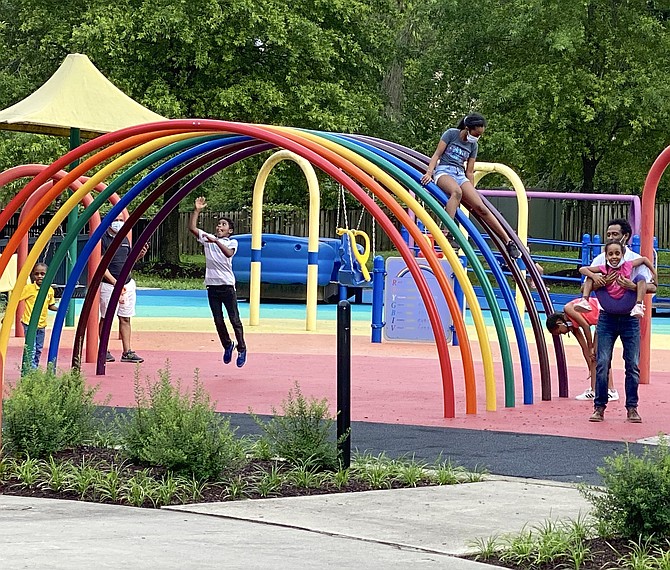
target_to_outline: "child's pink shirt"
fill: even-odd
[[[624,261],[617,269],[613,268],[608,265],[599,266],[600,271],[605,275],[615,272],[621,276],[630,279],[632,274],[633,266],[631,261]],[[606,285],[606,290],[612,299],[621,299],[624,295],[627,289],[615,281]]]

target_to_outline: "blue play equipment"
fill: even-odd
[[[372,280],[366,264],[369,253],[369,238],[364,232],[357,230],[338,230],[342,238],[319,238],[318,261],[318,284],[320,288],[320,299],[331,302],[354,295],[357,302],[361,302],[363,297],[362,290],[372,288]],[[304,237],[264,233],[261,240],[261,274],[262,294],[263,298],[286,299],[299,299],[301,292],[291,285],[306,285],[308,260],[308,238]],[[251,234],[242,234],[234,237],[238,242],[238,249],[233,259],[233,267],[240,294],[245,295],[245,286],[250,282],[251,242]],[[363,237],[366,246],[356,243],[356,237]]]
[[[261,283],[286,285],[307,283],[308,249],[308,237],[303,237],[264,233],[261,242]],[[318,253],[318,286],[325,286],[332,282],[337,280],[341,263],[339,252],[341,241],[335,238],[320,238]],[[241,283],[248,283],[250,279],[251,247],[251,234],[242,234],[234,237],[238,242],[238,249],[233,258],[233,269],[237,281]]]

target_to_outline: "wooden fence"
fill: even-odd
[[[552,216],[560,216],[560,222],[547,227],[547,234],[532,237],[580,242],[584,233],[597,234],[603,238],[608,220],[621,217],[628,218],[630,202],[598,202],[588,203],[585,211],[583,202],[561,201],[552,211]],[[339,218],[336,210],[321,210],[320,215],[320,237],[336,237],[337,226],[364,230],[374,240],[375,250],[382,251],[394,249],[389,237],[380,229],[378,224],[373,224],[370,215],[366,213],[361,217],[361,211],[351,209],[347,213],[348,226],[341,211]],[[288,214],[280,213],[266,216],[263,222],[263,232],[288,235],[307,236],[307,214]],[[251,233],[251,216],[248,210],[214,213],[208,212],[202,214],[198,226],[209,231],[213,230],[220,215],[234,220],[236,234]],[[659,248],[670,248],[670,203],[656,204],[655,227]],[[181,213],[179,233],[182,254],[197,254],[202,252],[201,247],[188,230],[189,213]],[[514,220],[516,211],[504,214]]]
[[[340,211],[339,220],[337,210],[321,210],[319,218],[319,237],[337,238],[336,227],[347,227],[364,231],[370,236],[372,242],[374,235],[374,245],[375,251],[390,250],[394,248],[388,236],[380,230],[378,224],[373,224],[370,216],[366,213],[361,218],[361,210],[348,210],[346,216],[348,223],[346,225],[344,214]],[[307,236],[307,228],[308,222],[306,213],[278,213],[264,216],[263,225],[263,233],[267,233],[300,236]],[[243,210],[232,212],[204,212],[200,218],[197,226],[207,231],[213,231],[220,217],[230,218],[235,223],[235,235],[251,233],[251,211]],[[182,254],[192,255],[202,253],[202,247],[188,230],[188,224],[190,213],[182,212],[180,216],[179,236]]]
[[[557,204],[553,201],[540,205],[541,200],[532,200],[531,205],[531,223],[540,222],[540,228],[531,229],[531,237],[579,242],[584,233],[603,235],[608,221],[618,217],[628,218],[630,202],[589,202],[587,212],[575,202],[567,201]],[[320,237],[337,237],[335,230],[338,226],[364,230],[374,242],[375,251],[386,251],[395,249],[389,238],[371,218],[367,212],[361,217],[361,209],[349,209],[345,218],[341,211],[338,217],[338,210],[321,210],[319,219]],[[307,214],[278,213],[265,216],[263,223],[263,232],[288,235],[307,236]],[[251,233],[251,216],[248,210],[229,212],[204,212],[199,218],[199,227],[213,232],[220,215],[234,220],[236,234]],[[656,204],[655,227],[659,248],[670,248],[670,203]],[[202,253],[202,248],[188,230],[189,212],[181,212],[179,230],[180,253],[190,255]],[[162,238],[165,225],[161,225],[151,238],[149,258],[153,258],[158,250],[158,243]],[[516,219],[516,209],[506,210],[502,202],[499,207],[510,221]],[[42,222],[35,225],[30,237],[36,237],[48,220],[46,216]],[[9,222],[1,238],[11,236],[16,226]],[[141,220],[137,229],[139,233],[149,220]],[[534,206],[539,206],[540,211],[532,212]],[[590,222],[585,222],[590,216]]]
[[[562,236],[556,236],[555,239],[564,239],[570,241],[580,241],[583,234],[599,235],[603,240],[608,221],[617,218],[629,218],[630,202],[598,202],[588,203],[589,212],[585,212],[578,202],[564,201],[561,216]],[[656,204],[655,213],[655,234],[658,239],[658,246],[665,249],[670,248],[670,203]],[[590,217],[590,223],[586,220]]]

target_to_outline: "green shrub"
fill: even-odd
[[[147,389],[141,385],[137,372],[135,379],[135,391],[136,407],[125,420],[119,422],[124,449],[132,459],[156,466],[162,466],[175,473],[191,475],[201,480],[210,480],[218,477],[224,471],[238,466],[244,457],[241,443],[235,438],[229,422],[216,412],[196,373],[192,392],[182,394],[180,381],[173,385],[168,362],[164,370],[158,370],[160,380],[152,384],[147,382]]]
[[[662,440],[660,445],[652,449],[646,449],[641,457],[633,454],[628,450],[624,453],[614,455],[605,459],[605,466],[598,470],[604,481],[604,491],[591,487],[582,488],[582,493],[595,507],[594,516],[598,519],[600,528],[613,535],[636,540],[640,539],[667,537],[670,533],[670,454],[667,443]]]
[[[338,467],[336,442],[332,436],[334,420],[330,415],[327,399],[319,400],[315,399],[307,400],[302,394],[297,381],[281,405],[283,414],[279,415],[276,409],[272,408],[273,417],[266,423],[252,412],[252,417],[265,433],[263,437],[267,442],[273,455],[283,458],[295,465],[303,464],[307,462],[321,469],[333,469]]]
[[[93,399],[97,389],[87,387],[83,377],[77,371],[57,372],[50,368],[46,370],[33,370],[18,380],[11,393],[4,403],[4,424],[3,432],[8,448],[17,455],[28,455],[34,458],[45,458],[58,451],[80,445],[93,435],[95,430],[94,409]]]

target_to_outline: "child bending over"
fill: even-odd
[[[576,396],[576,400],[595,400],[596,358],[597,334],[591,332],[591,326],[597,325],[600,309],[598,301],[594,297],[588,300],[592,311],[581,314],[575,310],[575,306],[579,299],[572,300],[564,306],[563,312],[555,312],[546,319],[546,327],[552,335],[572,334],[580,346],[589,371],[590,386],[581,394]],[[613,401],[619,399],[618,391],[614,388],[612,374],[610,369],[608,384],[608,399]]]

